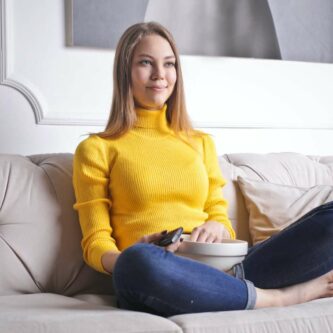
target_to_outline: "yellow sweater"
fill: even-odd
[[[213,141],[207,133],[194,139],[195,149],[176,137],[168,126],[165,105],[163,109],[154,111],[136,109],[138,119],[135,127],[119,139],[106,139],[93,135],[81,142],[74,153],[73,182],[76,198],[74,208],[78,211],[83,237],[82,241],[83,257],[90,266],[99,271],[106,273],[101,263],[101,256],[108,251],[120,251],[128,247],[145,235],[182,226],[185,233],[191,233],[192,229],[208,220],[213,220],[223,223],[234,239],[235,233],[227,216],[227,201],[222,197],[221,187],[226,183],[221,174]]]

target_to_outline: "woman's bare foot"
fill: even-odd
[[[256,303],[255,308],[269,307],[284,306],[302,303],[316,299],[320,298],[329,297],[333,296],[333,270],[319,277],[309,281],[295,285],[279,289],[264,289],[256,288],[257,294],[257,299]]]

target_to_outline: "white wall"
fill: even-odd
[[[64,0],[42,1],[0,0],[2,10],[2,46],[0,84],[0,153],[33,154],[55,152],[73,152],[84,133],[97,131],[102,129],[108,115],[112,89],[112,80],[113,51],[65,47],[65,27]],[[303,63],[298,62],[210,57],[184,56],[181,58],[189,113],[195,125],[215,135],[218,153],[251,152],[293,151],[309,154],[333,154],[333,64]]]

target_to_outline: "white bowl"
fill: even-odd
[[[247,253],[248,249],[248,242],[241,240],[237,240],[223,239],[221,243],[211,243],[193,242],[189,240],[190,236],[191,235],[183,234],[182,237],[184,239],[180,246],[175,254],[178,255],[196,260],[224,271],[228,270],[234,265],[243,261]]]

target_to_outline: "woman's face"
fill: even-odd
[[[176,59],[173,51],[168,41],[159,35],[150,35],[143,38],[136,47],[134,51],[131,72],[132,88],[135,104],[137,106],[150,110],[161,109],[172,93],[174,88],[177,77],[176,66],[175,68]]]

